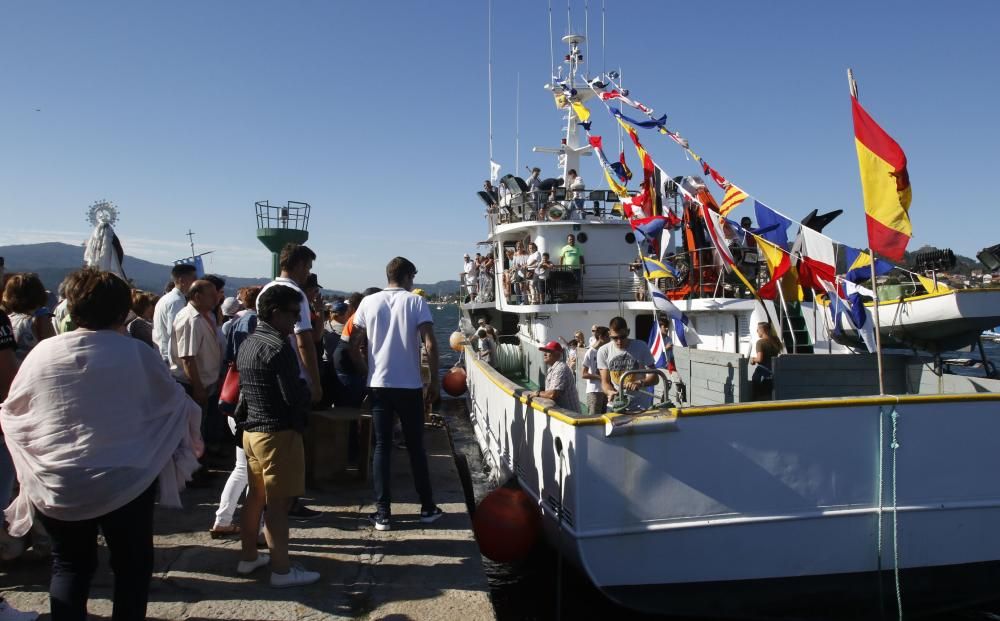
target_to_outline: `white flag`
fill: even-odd
[[[490,160],[490,175],[491,183],[496,184],[498,181],[501,168],[500,164]]]

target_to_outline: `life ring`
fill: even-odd
[[[558,221],[562,220],[565,216],[565,211],[563,207],[559,205],[553,205],[547,209],[548,219],[552,221]]]

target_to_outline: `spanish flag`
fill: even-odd
[[[912,233],[908,212],[912,197],[905,154],[897,143],[876,123],[860,105],[856,97],[852,97],[853,118],[857,151],[867,220],[869,243],[874,252],[900,262]]]

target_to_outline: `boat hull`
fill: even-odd
[[[967,289],[927,295],[891,302],[883,302],[879,304],[882,343],[883,347],[924,349],[930,351],[960,350],[975,344],[984,330],[991,329],[1000,322],[1000,290],[990,289]],[[837,342],[864,347],[857,332],[845,321],[841,321],[843,335]]]
[[[611,599],[625,606],[651,614],[666,614],[694,617],[760,619],[842,619],[897,618],[897,599],[893,571],[884,571],[768,579],[664,585],[660,584],[614,586],[600,589]],[[906,569],[900,575],[901,593],[906,613],[930,614],[967,607],[1000,598],[1000,561],[949,566]]]
[[[500,479],[513,475],[539,503],[547,536],[603,591],[626,606],[648,612],[694,615],[780,616],[782,590],[835,594],[843,584],[853,589],[841,602],[850,609],[877,610],[879,570],[901,569],[906,610],[953,607],[999,595],[994,583],[971,580],[950,591],[934,576],[961,575],[983,566],[994,572],[1000,555],[1000,478],[1000,454],[992,446],[1000,431],[1000,408],[995,394],[891,398],[824,399],[694,408],[641,425],[607,428],[604,420],[522,402],[516,385],[470,358],[469,375],[470,412],[480,445]],[[731,591],[748,597],[722,613],[716,600]],[[898,447],[892,448],[893,409],[897,412]],[[894,586],[882,598],[895,599]],[[932,587],[916,589],[926,579]]]

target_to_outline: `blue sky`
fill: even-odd
[[[118,232],[128,253],[162,263],[185,255],[189,226],[199,250],[215,249],[208,268],[236,276],[267,275],[270,257],[255,238],[254,200],[305,200],[313,205],[310,245],[320,254],[315,268],[328,288],[356,289],[383,282],[384,264],[397,253],[416,261],[422,282],[455,277],[464,253],[486,234],[480,205],[474,195],[487,174],[487,0],[352,2],[8,2],[0,5],[0,71],[5,87],[0,103],[0,244],[52,241],[80,242],[88,235],[85,210],[95,199],[112,199],[123,212]],[[1000,98],[999,2],[972,0],[947,6],[929,2],[642,2],[607,0],[605,63],[621,70],[632,95],[658,110],[712,166],[762,201],[793,217],[842,207],[846,213],[826,231],[845,243],[864,245],[864,226],[845,72],[853,66],[860,85],[861,102],[906,151],[913,189],[911,250],[927,242],[969,255],[1000,240],[993,180],[1000,165],[1000,129],[994,113]],[[520,163],[554,171],[553,157],[530,153],[531,146],[558,144],[561,119],[543,85],[550,69],[546,1],[496,0],[494,34],[494,157],[508,173],[514,166],[515,78],[520,73]],[[698,172],[673,143],[648,131],[641,136],[657,162],[675,175]],[[590,0],[589,69],[594,74],[602,65],[600,0]],[[595,133],[603,134],[608,151],[616,151],[617,133],[610,118],[592,104]],[[582,173],[590,187],[603,187],[594,159],[586,158]],[[566,3],[556,1],[553,15],[557,40],[566,30]],[[583,31],[584,1],[572,1],[575,31]]]

